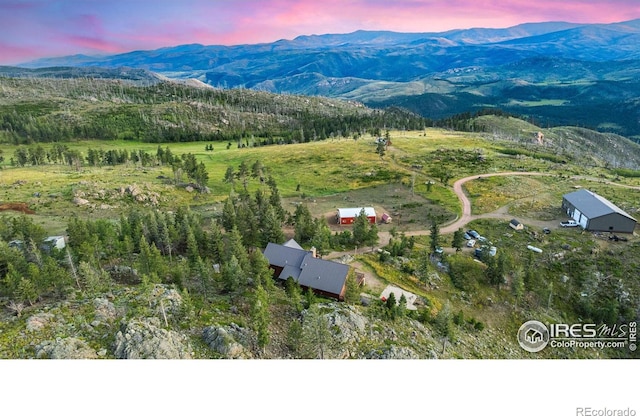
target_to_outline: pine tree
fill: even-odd
[[[392,292],[391,292],[385,303],[385,305],[387,309],[387,314],[391,319],[395,319],[397,315],[397,301],[394,293]]]
[[[251,276],[254,282],[254,286],[261,286],[270,291],[274,289],[275,285],[273,279],[273,272],[266,257],[259,250],[255,250],[250,254],[249,258],[251,266]]]
[[[360,246],[366,245],[368,241],[369,221],[363,208],[355,219],[352,232],[353,234],[353,244]]]
[[[301,245],[311,240],[314,236],[316,228],[314,224],[313,219],[309,210],[307,206],[301,204],[296,207],[296,209],[294,212],[294,224],[295,238]]]
[[[329,358],[331,349],[334,343],[332,333],[327,320],[322,314],[319,305],[312,305],[305,315],[302,333],[301,348],[301,354],[303,358],[312,359],[322,359]]]
[[[376,224],[374,223],[375,224],[371,224],[367,233],[367,245],[370,246],[372,251],[379,240],[378,233],[378,228]]]
[[[191,228],[188,228],[186,235],[187,251],[186,250],[187,257],[191,266],[194,267],[196,266],[198,258],[200,258],[200,253],[198,245],[194,234]]]
[[[268,206],[266,213],[263,214],[264,220],[264,226],[263,230],[261,234],[262,238],[262,247],[266,247],[266,245],[270,242],[278,244],[282,244],[285,240],[285,236],[282,230],[282,224],[277,216],[272,206]]]
[[[353,273],[349,273],[346,280],[345,302],[350,303],[357,303],[360,299],[360,288]]]
[[[252,166],[251,169],[252,173],[252,177],[258,179],[263,177],[264,173],[264,166],[260,160],[256,160]]]
[[[325,221],[321,219],[316,218],[314,221],[314,226],[315,230],[313,234],[313,237],[310,242],[311,245],[316,248],[316,251],[319,256],[323,256],[329,253],[331,246],[331,239],[332,235],[331,231]]]
[[[281,222],[284,222],[286,218],[286,212],[282,206],[281,198],[275,180],[272,176],[269,176],[267,183],[270,189],[269,203],[273,208],[277,216]]]
[[[245,247],[256,247],[260,245],[260,238],[258,226],[258,222],[256,214],[249,203],[245,199],[237,208],[237,218],[236,225],[242,236],[242,240]]]
[[[236,210],[232,199],[230,195],[230,197],[226,199],[223,207],[222,218],[221,216],[222,225],[227,232],[231,231],[231,229],[237,226]]]
[[[404,293],[402,293],[401,297],[400,297],[398,306],[397,311],[398,316],[404,316],[406,312],[407,308],[407,301],[406,297]]]
[[[226,261],[230,260],[233,255],[235,257],[239,265],[243,271],[247,271],[250,269],[250,265],[246,248],[242,245],[242,238],[238,230],[235,226],[231,231],[227,233],[226,246],[225,244]]]
[[[303,335],[303,329],[301,324],[299,320],[295,319],[290,322],[287,332],[287,336],[286,345],[291,351],[294,358],[298,358],[302,343]]]
[[[28,302],[32,307],[38,298],[38,294],[35,286],[31,280],[27,278],[22,277],[18,284],[16,296],[20,301],[24,302]]]
[[[253,327],[257,335],[257,342],[259,347],[265,350],[270,340],[270,335],[269,326],[270,322],[269,303],[269,297],[267,291],[260,285],[258,285],[254,292],[254,296],[251,309],[251,315]]]
[[[525,290],[524,281],[521,270],[517,270],[512,274],[511,285],[511,290],[515,300],[515,306],[517,307],[519,302],[524,294]]]
[[[453,235],[452,248],[456,248],[456,252],[460,252],[462,250],[464,243],[463,231],[461,227],[459,229],[455,231]]]
[[[430,245],[431,253],[435,253],[437,248],[439,247],[440,232],[438,223],[435,218],[431,218],[430,235]]]
[[[241,285],[241,281],[244,280],[243,271],[236,257],[232,255],[228,262],[223,266],[222,274],[222,278],[225,292],[232,294],[239,290]]]
[[[288,296],[289,302],[296,312],[300,313],[304,310],[304,306],[302,300],[302,290],[299,284],[295,281],[293,277],[288,277],[285,283],[285,290]]]
[[[416,270],[419,280],[425,284],[425,288],[427,286],[430,280],[431,265],[430,258],[430,254],[427,248],[421,250],[418,256]]]
[[[235,175],[234,168],[231,166],[229,166],[226,171],[225,174],[224,178],[224,182],[229,183],[233,186],[235,183]]]
[[[443,337],[443,350],[445,349],[444,347],[447,341],[452,341],[454,337],[454,331],[453,314],[451,308],[450,302],[448,300],[443,307],[436,316],[435,320],[434,325],[439,334]]]
[[[216,221],[211,224],[211,230],[209,234],[209,241],[208,245],[210,250],[209,255],[214,263],[219,263],[223,262],[225,249],[223,237],[219,223]]]

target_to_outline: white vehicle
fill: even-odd
[[[468,240],[466,246],[470,248],[473,248],[475,246],[476,242],[476,240],[472,239],[470,240]]]
[[[567,220],[569,221],[564,221],[559,224],[563,227],[576,227],[580,225],[574,220]]]
[[[491,246],[489,251],[489,255],[493,257],[494,256],[495,256],[497,252],[497,248],[495,246]]]

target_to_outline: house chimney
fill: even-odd
[[[317,252],[315,247],[311,247],[310,251],[312,255],[313,258],[316,258],[317,256]]]

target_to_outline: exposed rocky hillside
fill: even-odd
[[[209,325],[204,325],[184,303],[180,294],[169,286],[157,285],[149,289],[121,289],[99,297],[73,300],[24,309],[18,317],[5,308],[1,311],[0,328],[0,358],[23,359],[35,358],[62,359],[183,359],[206,358],[239,359],[315,358],[334,359],[427,359],[452,358],[533,358],[519,347],[514,334],[498,332],[494,329],[470,330],[457,329],[452,342],[441,337],[433,324],[423,324],[414,317],[399,317],[393,320],[385,319],[377,314],[375,305],[365,306],[333,302],[317,304],[302,313],[300,334],[316,333],[319,325],[329,331],[326,338],[315,337],[316,344],[302,342],[296,352],[289,347],[292,341],[289,328],[295,319],[288,315],[273,315],[271,344],[265,351],[257,346],[256,333],[236,308],[226,312],[214,310]]]

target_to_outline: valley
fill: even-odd
[[[192,45],[100,57],[52,58],[0,71],[0,359],[60,358],[279,359],[427,359],[638,358],[631,341],[618,348],[545,348],[538,352],[526,351],[518,334],[522,323],[535,319],[547,325],[582,322],[624,328],[637,321],[640,308],[640,238],[638,232],[590,231],[579,211],[582,226],[561,227],[571,210],[562,206],[565,195],[581,190],[593,191],[635,223],[640,216],[640,154],[637,101],[638,20],[610,25],[534,24],[505,29],[406,34],[378,31],[304,37],[268,44],[227,47]],[[326,267],[314,280],[336,279],[324,259],[349,266],[341,291],[328,292],[295,281],[309,262]],[[372,207],[376,213],[375,225],[355,216],[353,226],[335,222],[338,208]],[[321,260],[268,259],[263,251],[269,244],[284,245]],[[273,278],[287,266],[292,279]]]
[[[46,163],[36,166],[11,166],[8,162],[17,148],[37,145],[1,145],[5,160],[0,179],[3,202],[25,202],[35,213],[27,217],[4,210],[4,235],[9,236],[12,220],[23,218],[53,235],[74,234],[69,227],[77,220],[120,227],[123,218],[155,212],[171,215],[185,208],[200,220],[207,236],[223,219],[226,200],[236,192],[243,193],[243,182],[225,183],[225,171],[261,162],[278,185],[283,208],[292,216],[302,204],[335,235],[346,230],[331,223],[332,212],[344,205],[374,205],[395,218],[391,224],[378,224],[378,246],[395,254],[385,260],[369,248],[340,245],[325,248],[329,258],[353,257],[360,270],[375,280],[359,290],[376,299],[380,287],[390,284],[419,295],[419,309],[391,318],[382,305],[361,306],[357,296],[340,305],[316,299],[306,306],[327,316],[334,334],[342,333],[325,353],[334,358],[536,358],[519,348],[514,336],[520,323],[532,318],[556,321],[588,314],[576,297],[585,285],[609,285],[605,272],[619,277],[630,306],[637,301],[637,258],[640,243],[634,235],[626,242],[612,242],[603,236],[557,226],[565,217],[559,207],[562,195],[578,187],[594,189],[637,217],[640,179],[618,176],[602,164],[579,165],[496,151],[505,146],[517,148],[513,141],[501,141],[490,135],[428,128],[415,131],[389,131],[391,144],[382,158],[376,150],[375,136],[365,135],[358,138],[335,138],[317,142],[240,148],[213,142],[214,151],[205,150],[208,142],[168,143],[159,144],[130,141],[84,141],[67,143],[68,147],[85,156],[89,149],[123,149],[155,155],[160,147],[177,155],[192,154],[207,167],[209,192],[190,191],[176,184],[174,168],[155,163],[145,166],[132,161],[117,167]],[[31,305],[26,302],[18,317],[8,311],[10,296],[4,300],[1,355],[5,358],[53,357],[60,352],[115,359],[119,336],[132,325],[142,325],[142,333],[170,332],[176,345],[172,358],[184,357],[186,349],[192,358],[232,358],[227,347],[208,347],[199,332],[206,328],[225,329],[243,348],[242,356],[254,358],[312,357],[310,350],[297,350],[287,338],[294,316],[291,296],[280,287],[270,289],[270,340],[265,349],[257,347],[250,309],[253,287],[249,285],[230,298],[222,276],[211,274],[206,292],[200,286],[197,266],[189,266],[187,251],[182,260],[165,258],[162,262],[185,271],[180,280],[162,266],[149,282],[123,284],[102,273],[97,287],[89,277],[110,265],[141,267],[139,261],[110,251],[101,237],[93,243],[107,251],[93,261],[87,246],[70,245],[83,268],[79,285],[66,294],[44,293]],[[469,197],[470,216],[463,229],[474,229],[492,241],[508,263],[504,284],[496,286],[487,282],[484,268],[472,260],[471,249],[450,249],[456,225],[446,228],[466,212],[454,191],[454,182],[463,177],[472,178],[460,188]],[[456,280],[428,261],[430,218],[441,220],[440,245],[446,248],[446,260],[462,271],[462,280]],[[585,358],[628,357],[628,351],[553,350],[536,355],[541,358]],[[106,302],[116,308],[113,316],[94,326],[97,305]],[[246,180],[248,196],[269,189],[254,178]],[[521,218],[527,230],[514,233],[507,225],[510,217]],[[132,186],[158,198],[133,198],[124,190]],[[84,339],[75,350],[52,339]],[[543,254],[533,258],[525,248],[530,243],[544,248]],[[296,222],[282,227],[286,238],[296,237]],[[35,319],[44,319],[43,330],[24,330]],[[539,222],[557,225],[548,236],[542,233]],[[520,294],[511,279],[526,279],[527,283]],[[594,295],[593,301],[605,306],[608,292]],[[627,319],[630,309],[617,309],[618,319]],[[441,319],[450,313],[451,325],[443,329]],[[172,290],[190,301],[187,310]],[[519,175],[480,177],[514,171]],[[200,251],[203,259],[214,254]],[[43,142],[45,152],[54,146]],[[76,197],[88,201],[78,205]],[[606,180],[623,186],[606,185]]]

